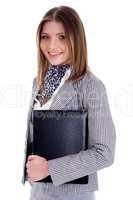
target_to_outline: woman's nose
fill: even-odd
[[[57,41],[55,40],[51,40],[49,43],[49,47],[51,50],[57,47]]]

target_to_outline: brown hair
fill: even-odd
[[[37,63],[38,67],[37,78],[37,85],[39,89],[40,89],[43,83],[43,78],[48,68],[48,61],[45,57],[40,48],[41,33],[42,31],[43,25],[49,21],[53,21],[60,22],[63,24],[65,30],[68,43],[69,52],[70,56],[70,61],[74,68],[74,72],[73,74],[67,81],[73,80],[76,81],[88,71],[89,73],[90,69],[88,66],[87,53],[87,47],[85,33],[83,25],[81,20],[79,16],[76,11],[72,8],[67,6],[58,6],[60,7],[55,7],[46,12],[38,26],[36,38],[37,46]]]

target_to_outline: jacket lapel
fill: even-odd
[[[71,82],[65,82],[63,86],[60,88],[58,92],[54,98],[54,99],[50,107],[51,110],[56,109],[65,109],[66,105],[68,105],[72,100],[75,96],[76,95],[76,91],[74,90],[73,83]]]
[[[58,92],[53,99],[53,101],[49,109],[52,110],[65,109],[66,105],[68,105],[74,97],[75,97],[76,93],[75,89],[74,89],[72,81],[68,82],[65,82],[59,90]],[[38,92],[37,88],[36,87],[31,101],[31,104],[30,111],[33,107],[34,100]]]

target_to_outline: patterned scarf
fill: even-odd
[[[44,78],[43,84],[44,84],[42,89],[41,89],[36,97],[40,102],[42,105],[43,103],[44,96],[46,98],[50,98],[59,85],[61,81],[61,80],[65,74],[68,69],[69,69],[71,65],[69,64],[61,64],[57,65],[49,65],[48,69]]]

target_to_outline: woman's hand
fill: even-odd
[[[32,181],[37,181],[42,179],[48,176],[49,175],[48,172],[48,163],[46,159],[40,156],[36,155],[30,155],[29,157],[28,155],[28,160],[26,164],[28,179],[28,180],[32,185]]]

